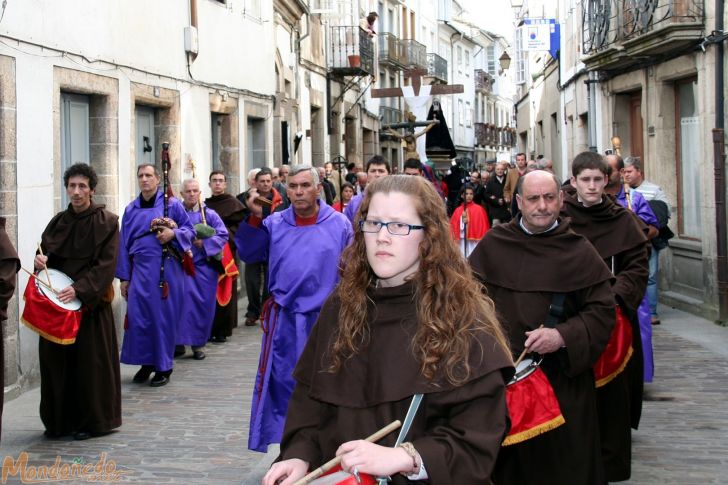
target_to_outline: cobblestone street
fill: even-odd
[[[104,452],[124,474],[123,481],[134,483],[256,484],[274,454],[263,455],[246,450],[251,392],[258,356],[260,328],[240,327],[226,344],[207,344],[207,359],[197,362],[187,355],[177,360],[170,384],[160,389],[130,383],[136,367],[122,366],[123,424],[119,431],[107,436],[78,442],[69,439],[45,440],[38,414],[39,391],[35,389],[5,404],[1,455],[16,458],[22,450],[28,453],[28,466],[52,465],[59,455],[63,464],[78,461],[95,464]],[[728,391],[728,371],[723,364],[728,357],[728,330],[679,311],[662,308],[662,325],[655,328],[656,382],[648,386],[641,429],[634,434],[633,478],[629,484],[689,484],[726,483],[728,473],[728,414],[723,409]],[[10,476],[6,483],[20,483],[19,476]]]

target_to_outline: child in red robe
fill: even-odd
[[[466,186],[462,195],[464,201],[460,206],[456,208],[450,220],[451,232],[455,240],[459,242],[459,246],[463,255],[467,258],[478,243],[484,236],[490,228],[489,220],[486,210],[481,206],[473,202],[474,196],[474,188]],[[467,230],[467,237],[464,236]]]

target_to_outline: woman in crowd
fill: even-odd
[[[456,208],[450,220],[451,232],[454,239],[458,244],[460,250],[464,257],[468,257],[478,243],[485,235],[490,228],[488,216],[484,208],[474,202],[474,189],[471,185],[466,185],[461,192],[461,196],[462,204]]]
[[[422,177],[386,176],[368,185],[354,242],[344,251],[340,264],[342,280],[325,304],[294,373],[297,383],[289,407],[279,458],[263,479],[264,485],[291,484],[336,455],[341,457],[341,469],[355,475],[392,476],[393,484],[404,484],[411,480],[428,480],[432,484],[487,484],[506,429],[505,385],[512,373],[512,361],[491,300],[484,296],[452,239],[444,207],[432,185]],[[397,433],[392,433],[375,444],[363,439],[396,419],[404,420],[413,395],[421,393],[425,396],[402,446],[393,447]]]
[[[339,212],[343,212],[346,207],[354,196],[354,188],[352,184],[346,182],[342,184],[341,199],[333,204],[333,209]]]

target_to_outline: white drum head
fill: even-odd
[[[41,270],[37,274],[36,284],[42,293],[57,306],[66,310],[76,311],[81,309],[82,304],[80,300],[76,298],[68,303],[64,303],[47,287],[48,283],[48,279],[50,276],[51,285],[54,290],[59,291],[73,284],[75,282],[64,273],[56,269],[48,268],[48,277],[45,270]]]
[[[527,377],[537,369],[538,365],[532,358],[525,358],[516,366],[516,371],[514,375],[509,384],[515,383]]]

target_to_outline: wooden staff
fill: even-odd
[[[47,284],[47,285],[53,293],[57,293],[53,287],[51,282],[50,277],[46,263],[44,261],[43,266],[46,274]],[[44,256],[41,245],[40,241],[38,244],[38,249],[40,256]]]
[[[169,153],[169,148],[170,144],[167,142],[163,142],[161,158],[163,174],[163,216],[167,219],[169,210],[169,196],[168,192],[169,186],[169,171],[171,164]],[[168,291],[168,285],[165,279],[164,271],[165,267],[165,261],[169,253],[169,248],[168,244],[162,244],[162,257],[160,269],[159,286],[162,291],[162,297],[166,298]]]
[[[343,456],[339,456],[332,459],[320,467],[310,473],[301,479],[294,483],[294,485],[305,485],[311,482],[336,466],[340,464]],[[372,442],[376,442],[393,431],[401,427],[401,421],[396,420],[365,439],[365,441]]]
[[[522,352],[515,363],[514,362],[514,367],[517,367],[519,363],[523,360],[525,356],[528,352],[529,351],[529,347],[526,347]],[[542,324],[537,328],[540,329],[544,327],[544,325]]]

